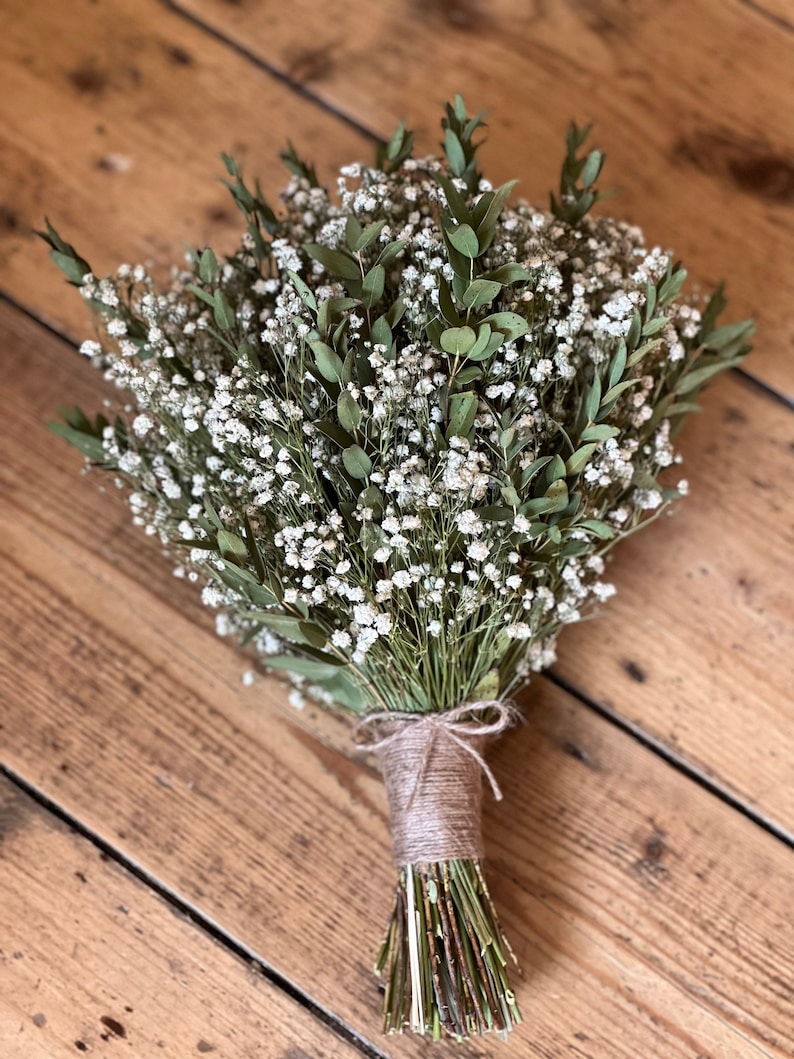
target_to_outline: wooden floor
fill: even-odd
[[[534,0],[289,0],[5,0],[0,9],[0,585],[0,1058],[53,1059],[76,1055],[222,1059],[419,1056],[427,1044],[379,1035],[379,993],[370,972],[392,887],[383,793],[377,773],[352,750],[346,726],[312,708],[297,712],[274,681],[240,682],[251,662],[219,638],[188,584],[174,580],[154,544],[131,527],[123,501],[80,473],[81,459],[44,428],[62,401],[96,408],[108,391],[73,347],[90,329],[83,307],[31,233],[47,213],[102,273],[123,260],[172,261],[185,243],[231,245],[240,225],[218,177],[220,150],[233,149],[272,192],[284,181],[276,154],[288,136],[329,176],[405,117],[425,151],[435,149],[440,103],[459,90],[472,107],[493,107],[486,163],[493,180],[522,177],[521,192],[541,202],[555,178],[566,121],[593,119],[619,196],[610,207],[680,254],[698,284],[728,279],[734,314],[758,317],[758,348],[743,370],[719,381],[683,438],[692,495],[674,516],[627,542],[613,568],[620,595],[602,619],[567,631],[556,668],[523,697],[529,723],[496,746],[492,760],[506,799],[485,813],[491,885],[525,974],[517,986],[526,1021],[507,1046],[493,1040],[456,1049],[456,1055],[596,1059],[748,1059],[794,1055],[794,79],[794,6],[786,0]]]

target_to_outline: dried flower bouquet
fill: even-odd
[[[296,689],[358,718],[358,740],[377,752],[389,794],[398,882],[394,910],[376,966],[385,979],[385,1029],[454,1037],[509,1030],[521,1019],[507,973],[510,957],[483,876],[479,813],[483,773],[499,791],[483,757],[486,739],[512,723],[511,697],[533,672],[551,664],[558,632],[615,591],[603,578],[606,557],[617,542],[657,517],[687,486],[661,486],[658,474],[678,461],[672,439],[706,383],[747,354],[751,323],[716,326],[724,301],[720,289],[703,308],[679,296],[686,273],[666,252],[645,248],[638,228],[590,214],[604,157],[597,150],[581,154],[587,131],[570,128],[559,190],[548,211],[508,200],[515,182],[494,189],[478,171],[475,138],[483,123],[457,97],[442,120],[445,158],[413,158],[411,134],[401,125],[371,166],[345,166],[332,196],[291,148],[282,156],[293,175],[276,213],[227,156],[228,187],[247,222],[240,249],[223,260],[204,248],[162,288],[140,265],[101,280],[48,223],[45,235],[55,260],[101,318],[108,341],[81,348],[136,408],[110,420],[73,411],[55,428],[126,491],[135,523],[160,539],[178,574],[201,584],[204,602],[218,610],[217,630],[249,645],[268,669],[288,674]]]

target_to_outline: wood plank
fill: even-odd
[[[340,0],[320,6],[305,0],[284,6],[240,0],[178,0],[176,5],[255,54],[337,109],[387,137],[401,118],[417,129],[421,150],[436,150],[440,104],[460,90],[472,108],[492,107],[491,140],[484,153],[491,179],[522,178],[521,192],[542,203],[557,179],[563,133],[570,118],[597,123],[597,140],[609,155],[606,183],[617,185],[621,196],[608,208],[644,227],[649,241],[673,247],[697,281],[710,288],[721,278],[728,279],[733,314],[758,316],[758,350],[747,369],[794,399],[793,324],[789,296],[793,286],[794,186],[794,28],[758,9],[766,6],[731,0],[630,5],[613,0],[518,5],[512,0],[386,0],[368,7],[365,18],[356,0]]]
[[[794,735],[794,506],[790,485],[794,471],[794,415],[736,377],[719,381],[702,414],[692,416],[681,439],[685,465],[675,470],[690,479],[692,493],[671,514],[618,548],[607,578],[618,585],[618,596],[604,608],[603,620],[573,626],[561,637],[557,673],[647,732],[794,836],[794,786],[791,782]]]
[[[197,1055],[234,1059],[321,1056],[351,1059],[361,1053],[246,964],[179,915],[148,888],[25,795],[5,777],[0,777],[0,1049],[3,1059],[56,1059],[78,1055],[111,1056],[130,1049],[135,1056],[180,1059]]]
[[[56,0],[37,0],[34,5],[15,0],[0,10],[0,65],[4,89],[0,97],[0,288],[49,322],[74,336],[86,337],[86,315],[82,304],[47,260],[45,247],[33,233],[48,216],[101,275],[114,270],[121,261],[151,261],[169,266],[182,260],[186,245],[232,247],[244,229],[243,219],[218,178],[225,175],[219,153],[232,150],[275,196],[289,175],[277,157],[289,136],[311,145],[330,167],[372,150],[363,137],[154,0],[60,3]]]
[[[600,619],[564,630],[557,671],[574,685],[605,702],[783,828],[794,831],[794,802],[789,763],[794,752],[791,694],[794,624],[790,586],[794,581],[794,562],[788,500],[778,486],[792,475],[794,416],[737,377],[723,380],[706,401],[706,411],[692,418],[682,438],[687,461],[673,475],[687,474],[693,493],[673,514],[622,545],[607,576],[620,588]],[[118,498],[95,491],[101,480],[78,481],[79,456],[44,430],[44,422],[64,399],[96,409],[105,390],[91,366],[51,339],[43,340],[34,325],[9,309],[0,307],[0,324],[5,328],[8,388],[0,400],[0,413],[9,439],[8,456],[0,468],[0,482],[10,500],[55,533],[79,542],[89,538],[95,554],[190,616],[203,630],[212,628],[213,619],[189,583],[174,580],[157,547],[130,524],[127,508]],[[720,512],[750,512],[727,520]],[[241,662],[228,679],[238,683]]]
[[[284,693],[270,682],[260,684],[257,712],[219,684],[213,659],[226,648],[71,541],[48,539],[22,514],[2,519],[5,588],[0,644],[7,676],[0,688],[8,764],[160,879],[370,1040],[377,1040],[377,995],[367,969],[378,938],[390,888],[383,790],[374,774],[300,731],[275,704]],[[793,1043],[790,1021],[791,984],[784,969],[794,961],[794,927],[789,916],[791,851],[541,679],[529,701],[531,721],[500,744],[493,762],[505,790],[505,808],[489,806],[486,818],[492,887],[526,976],[518,991],[528,1024],[512,1045],[515,1055],[550,1056],[572,1048],[593,1059],[663,1054],[667,1059],[784,1054]],[[422,1047],[404,1039],[385,1046],[389,1055],[419,1055]],[[497,1041],[461,1053],[494,1057],[502,1051]]]

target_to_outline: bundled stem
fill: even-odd
[[[516,959],[501,930],[479,859],[453,859],[445,861],[408,865],[402,869],[396,891],[393,913],[376,962],[376,973],[385,979],[384,1028],[386,1033],[400,1033],[407,1030],[440,1039],[445,1035],[459,1040],[493,1031],[503,1037],[522,1020],[507,974],[508,961]]]

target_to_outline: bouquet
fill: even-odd
[[[725,303],[721,288],[704,304],[680,296],[686,273],[666,252],[646,248],[638,228],[590,214],[605,157],[583,149],[588,130],[570,127],[559,189],[547,210],[508,201],[516,181],[494,188],[478,171],[476,138],[484,124],[457,96],[442,120],[444,157],[414,158],[412,134],[401,125],[371,165],[343,167],[333,196],[291,146],[282,156],[292,175],[276,212],[226,155],[227,185],[247,225],[238,250],[221,259],[209,248],[193,252],[162,286],[141,266],[122,265],[113,278],[97,279],[86,261],[46,222],[51,255],[99,316],[107,341],[83,343],[83,351],[124,394],[114,420],[70,410],[54,428],[127,493],[134,522],[159,539],[181,575],[201,585],[203,602],[218,610],[217,631],[247,644],[268,670],[287,675],[295,689],[357,719],[356,740],[377,755],[388,793],[397,881],[394,909],[375,968],[384,978],[385,1030],[458,1038],[510,1030],[521,1018],[507,974],[511,958],[484,880],[480,814],[482,778],[500,795],[484,756],[486,741],[514,723],[516,689],[553,661],[557,634],[615,593],[602,575],[614,544],[657,517],[687,486],[660,484],[659,473],[679,462],[673,439],[704,385],[746,355],[752,323],[716,325]]]

